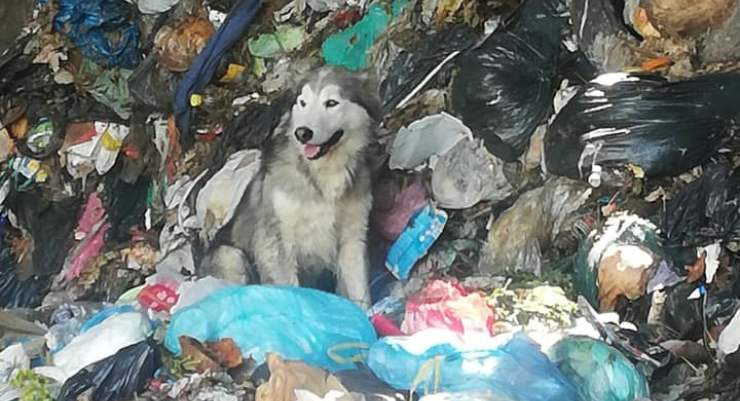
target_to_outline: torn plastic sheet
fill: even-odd
[[[75,178],[83,178],[95,169],[99,175],[104,175],[113,167],[124,140],[127,136],[129,132],[129,128],[120,124],[101,122],[95,122],[92,131],[85,134],[83,141],[75,143],[65,149],[60,150],[60,154],[65,162],[70,175]]]
[[[485,148],[480,140],[471,140],[465,139],[460,141],[436,161],[432,175],[431,181],[433,197],[440,207],[452,209],[462,209],[471,207],[482,201],[500,202],[513,194],[515,189],[504,174],[504,162],[489,153]]]
[[[396,136],[390,151],[389,168],[405,170],[418,168],[433,155],[441,156],[450,150],[461,140],[465,138],[472,140],[473,136],[472,131],[458,119],[444,112],[439,114],[422,118],[401,129]]]
[[[207,241],[211,240],[220,228],[230,221],[247,187],[261,166],[261,150],[248,149],[237,152],[231,155],[222,169],[217,172],[205,185],[198,194],[196,200],[196,213],[198,226],[202,228],[200,234]]]

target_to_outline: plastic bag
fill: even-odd
[[[87,367],[68,379],[64,384],[57,400],[62,401],[78,401],[77,397],[92,388],[92,401],[113,401],[127,399],[132,399],[134,395],[144,390],[148,380],[153,377],[155,372],[161,365],[158,352],[154,346],[147,341],[142,341],[123,348],[114,354]]]
[[[740,186],[740,175],[739,170],[733,172],[730,166],[722,164],[708,166],[701,178],[688,185],[666,204],[661,226],[661,231],[666,240],[666,245],[679,246],[696,246],[703,245],[720,240],[735,240],[740,238]]]
[[[557,369],[530,339],[521,333],[494,337],[481,337],[474,341],[468,336],[461,339],[451,332],[443,330],[427,330],[408,337],[387,337],[378,341],[370,350],[368,365],[379,378],[399,390],[418,389],[423,394],[442,391],[456,392],[467,391],[490,390],[501,396],[521,401],[578,401],[577,395]]]
[[[5,246],[0,251],[0,307],[5,308],[32,308],[40,305],[42,298],[42,290],[45,289],[47,280],[37,277],[32,277],[25,280],[21,280],[17,277],[15,269],[16,265],[15,260],[9,247]]]
[[[487,304],[483,296],[479,293],[468,291],[454,279],[452,280],[432,280],[419,292],[410,296],[407,301],[405,316],[401,328],[405,334],[413,334],[429,328],[443,328],[459,333],[480,333],[492,335],[495,316],[494,311]]]
[[[577,293],[583,296],[595,307],[599,304],[602,311],[614,310],[618,297],[625,296],[632,301],[646,293],[648,283],[664,254],[658,240],[657,228],[649,221],[625,212],[621,212],[609,217],[599,231],[592,232],[586,240],[582,242],[576,255],[574,283]]]
[[[180,353],[179,336],[186,335],[202,342],[230,338],[236,342],[245,357],[252,357],[259,364],[265,361],[266,353],[273,352],[286,359],[302,360],[306,363],[332,371],[353,368],[353,357],[345,357],[348,353],[356,357],[357,349],[365,349],[377,339],[372,326],[362,311],[349,300],[327,293],[307,288],[251,285],[223,289],[195,304],[180,310],[173,315],[165,339],[165,346],[176,355]]]
[[[462,140],[440,158],[436,162],[431,180],[433,196],[440,207],[451,209],[463,209],[472,207],[482,201],[499,202],[514,194],[514,187],[509,181],[504,171],[505,165],[501,160],[491,155],[479,141]]]
[[[505,161],[513,161],[523,153],[531,136],[547,115],[556,84],[554,80],[560,46],[560,34],[568,19],[562,16],[564,5],[558,0],[526,0],[504,29],[493,34],[480,45],[460,55],[455,62],[461,69],[453,81],[451,96],[453,108],[462,117],[463,121],[477,136],[482,138],[488,151]]]
[[[513,206],[504,212],[495,220],[489,232],[487,244],[481,252],[479,270],[487,274],[498,274],[508,271],[525,271],[540,275],[543,265],[542,256],[563,227],[564,221],[586,201],[592,191],[576,181],[565,179],[550,179],[541,187],[522,194]]]
[[[462,140],[466,139],[472,139],[472,132],[460,120],[445,113],[425,117],[412,123],[407,127],[403,127],[396,135],[390,151],[389,168],[404,170],[415,169],[420,167],[435,155],[440,156],[446,153]]]
[[[600,72],[609,72],[622,70],[626,66],[633,65],[630,55],[631,50],[628,46],[637,44],[625,28],[621,13],[617,9],[615,3],[609,0],[575,0],[570,3],[570,8],[573,27],[579,27],[574,29],[575,37],[579,46]]]
[[[604,342],[585,337],[571,337],[560,341],[547,352],[550,358],[574,387],[582,401],[632,401],[641,397],[649,398],[649,391],[646,379],[624,355]]]
[[[656,76],[636,75],[614,73],[601,75],[577,91],[556,116],[545,136],[545,165],[547,172],[577,179],[587,179],[594,187],[602,184],[617,185],[624,181],[628,163],[638,167],[649,177],[678,175],[704,162],[721,146],[725,137],[730,133],[731,121],[739,112],[730,105],[740,102],[740,74],[716,74],[697,77],[686,81],[670,82]]]
[[[369,7],[367,12],[363,18],[353,26],[338,32],[327,38],[322,45],[322,54],[327,64],[341,66],[351,70],[359,70],[365,68],[367,65],[368,52],[375,42],[375,41],[386,29],[390,21],[390,17],[381,4],[374,4]]]
[[[153,110],[168,112],[172,109],[172,98],[175,92],[177,81],[176,77],[159,64],[156,55],[150,55],[135,69],[129,78],[128,83],[129,91],[134,101],[139,104],[144,105]]]
[[[138,48],[139,32],[138,27],[133,19],[135,15],[133,8],[122,0],[59,0],[59,11],[54,19],[54,30],[58,32],[65,31],[75,44],[85,55],[99,64],[107,66],[120,66],[124,68],[134,68],[140,61]],[[120,35],[116,44],[112,43],[109,37],[114,34]]]
[[[142,341],[147,337],[151,329],[149,321],[143,314],[136,312],[123,312],[110,317],[74,338],[71,342],[53,355],[54,365],[60,368],[69,376],[73,376],[86,366],[110,357],[123,348]]]
[[[391,241],[396,240],[406,227],[411,216],[426,205],[429,199],[422,179],[417,176],[408,179],[404,176],[398,180],[391,178],[381,181],[373,190],[373,206],[370,223],[374,230],[386,240]]]
[[[456,25],[420,39],[413,47],[402,51],[392,60],[390,65],[385,66],[380,62],[373,63],[376,67],[381,78],[380,92],[384,112],[388,113],[396,107],[441,63],[454,52],[463,50],[473,45],[478,38],[477,32],[466,25]],[[450,61],[449,66],[453,66]]]

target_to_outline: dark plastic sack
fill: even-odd
[[[626,66],[631,65],[631,50],[628,45],[637,43],[629,42],[633,39],[622,19],[622,8],[617,6],[616,2],[612,0],[573,0],[570,5],[573,32],[580,49],[585,53],[588,58],[600,72],[620,71]]]
[[[668,290],[661,318],[661,322],[675,331],[678,338],[686,340],[698,340],[703,337],[704,323],[702,311],[702,299],[687,299],[696,289],[696,284],[682,283]],[[721,291],[709,291],[704,311],[706,315],[707,326],[712,327],[718,324],[726,324],[740,305],[740,301],[735,294],[728,290]]]
[[[65,32],[85,56],[104,66],[118,66],[129,69],[136,67],[141,59],[138,49],[139,33],[138,27],[134,20],[136,16],[136,11],[134,7],[122,0],[58,0],[59,10],[53,21],[54,30],[58,32]],[[118,35],[117,43],[112,43],[110,36]]]
[[[483,138],[486,148],[494,155],[506,161],[513,161],[522,154],[537,126],[543,122],[550,109],[556,85],[555,78],[560,48],[560,35],[568,19],[563,16],[564,6],[559,0],[527,0],[502,31],[495,32],[478,47],[474,48],[458,57],[455,62],[460,68],[453,82],[451,97],[453,108],[476,136]]]
[[[453,52],[466,49],[474,44],[478,37],[475,31],[465,25],[456,25],[449,28],[420,39],[412,49],[402,51],[393,61],[387,73],[387,77],[383,80],[380,86],[380,94],[382,102],[383,112],[389,113],[425,79],[428,74]]]
[[[605,177],[601,181],[618,183],[620,174],[628,163],[639,166],[647,176],[673,176],[684,172],[706,161],[722,144],[724,139],[730,132],[733,118],[740,114],[736,106],[740,100],[740,74],[713,74],[673,83],[657,76],[614,73],[601,76],[587,85],[578,89],[573,98],[561,109],[546,133],[544,141],[545,165],[549,173],[580,179],[588,178],[595,165],[600,166]]]
[[[46,280],[37,276],[21,281],[16,275],[14,258],[9,248],[3,243],[3,247],[0,251],[0,308],[33,308],[39,306],[42,300],[41,293],[46,284]]]
[[[175,75],[158,65],[157,57],[150,55],[140,64],[129,78],[128,83],[130,93],[136,102],[152,109],[164,112],[169,112],[172,108],[171,100],[174,95],[177,81]]]
[[[12,191],[6,201],[6,206],[15,213],[21,226],[26,229],[33,239],[33,269],[32,274],[42,276],[49,276],[57,274],[61,270],[66,254],[66,242],[71,236],[77,220],[80,203],[77,198],[67,198],[58,202],[53,202],[43,198],[43,194],[39,191],[25,192],[16,192]]]
[[[109,220],[111,227],[108,233],[109,239],[116,242],[126,242],[130,239],[131,229],[136,228],[142,228],[144,223],[144,217],[148,206],[147,203],[151,181],[142,176],[133,184],[126,183],[114,174],[108,174],[105,197],[106,208],[109,212]]]
[[[64,384],[57,399],[59,401],[77,401],[79,395],[93,388],[91,401],[114,401],[132,399],[134,395],[144,390],[148,380],[153,377],[155,372],[161,365],[159,354],[154,346],[147,341],[142,342],[123,348],[114,355],[97,362],[83,369],[68,379]]]
[[[674,246],[701,246],[720,240],[736,240],[740,238],[740,180],[739,169],[733,172],[731,166],[724,164],[720,164],[707,167],[702,177],[688,185],[667,203],[662,221],[662,233],[666,239],[666,244]]]

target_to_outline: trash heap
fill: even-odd
[[[0,6],[0,307],[0,401],[226,400],[297,401],[333,400],[598,401],[732,401],[740,399],[740,153],[736,133],[740,119],[740,2],[733,0],[372,0],[23,0]],[[249,282],[248,272],[208,272],[199,265],[207,246],[230,218],[261,163],[261,146],[292,105],[296,78],[325,63],[376,75],[385,118],[372,148],[374,181],[369,239],[373,306],[365,312],[347,299],[317,289],[267,286]]]

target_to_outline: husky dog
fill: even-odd
[[[299,84],[295,102],[264,147],[260,170],[248,187],[230,223],[222,229],[204,263],[215,271],[232,270],[239,265],[243,270],[245,260],[253,261],[262,283],[300,285],[299,278],[304,273],[316,272],[316,267],[332,267],[336,274],[338,292],[363,307],[369,307],[369,294],[366,240],[369,213],[371,206],[371,171],[367,148],[374,136],[381,114],[377,87],[366,73],[355,73],[336,67],[323,67],[314,71]]]

